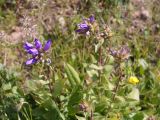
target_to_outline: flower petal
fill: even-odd
[[[35,48],[31,48],[33,49],[30,49],[27,51],[29,54],[36,55],[38,54],[38,50]]]
[[[90,30],[90,26],[88,26],[88,25],[84,23],[79,23],[81,24],[78,24],[79,29],[76,30],[77,33],[81,34],[85,34]]]
[[[77,33],[81,33],[82,31],[82,29],[77,29],[76,31]]]
[[[83,23],[77,25],[80,27],[78,28],[83,29],[88,29],[89,27],[87,24]]]
[[[33,58],[30,58],[32,59],[28,59],[26,62],[26,66],[27,65],[33,64],[37,62],[37,59]]]
[[[35,38],[34,42],[35,44],[36,49],[41,49],[42,47],[42,46],[41,42],[37,39]]]
[[[86,34],[88,30],[83,29],[79,29],[75,31],[78,33],[81,34]]]
[[[94,16],[92,14],[89,18],[89,22],[93,23],[95,20]]]
[[[33,46],[31,43],[25,42],[24,47],[23,45],[24,49],[28,50],[34,47]]]
[[[43,51],[46,51],[50,48],[52,43],[51,39],[49,39],[46,43],[43,49],[45,50]]]

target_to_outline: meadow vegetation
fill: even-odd
[[[160,0],[22,0],[0,0],[0,120],[160,120],[160,13]]]

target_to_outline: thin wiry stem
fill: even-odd
[[[98,63],[100,67],[101,67],[103,63],[102,58],[102,46],[100,46],[99,51],[99,58]],[[101,83],[101,80],[102,70],[99,70],[99,83]]]
[[[90,120],[93,120],[93,111],[91,110]]]
[[[102,46],[100,46],[99,51],[99,64],[101,67],[103,63],[102,62]]]

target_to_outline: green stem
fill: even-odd
[[[50,81],[50,66],[46,65],[47,67],[47,79],[49,83],[48,85],[49,89],[49,90],[52,96],[53,91],[52,88],[52,81]]]
[[[93,120],[93,111],[91,110],[90,120]]]
[[[83,44],[82,51],[83,49],[82,54],[82,63],[84,63],[85,59],[85,51],[86,47],[85,49],[86,44],[85,46],[86,43],[85,43],[87,39],[86,38],[83,42]],[[82,74],[86,73],[85,72],[85,70],[83,66],[81,67],[83,67],[82,70]]]
[[[114,104],[115,98],[119,89],[122,78],[122,71],[120,65],[120,63],[118,63],[118,68],[117,72],[119,77],[118,76],[118,81],[117,82],[114,90],[113,93],[111,100],[112,104],[113,102]],[[112,105],[111,103],[108,109],[108,114],[105,116],[108,117],[109,113],[110,111],[111,113],[111,105]]]
[[[98,63],[100,67],[101,67],[103,63],[102,60],[102,46],[100,46],[98,53],[99,51],[99,58]],[[101,80],[102,70],[99,70],[99,83],[101,83]]]
[[[102,46],[100,46],[99,51],[99,65],[102,66]]]

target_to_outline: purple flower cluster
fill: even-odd
[[[77,33],[82,34],[89,34],[89,33],[91,29],[91,24],[93,24],[95,20],[94,16],[92,15],[87,19],[83,19],[83,22],[79,24],[78,25],[78,29],[76,31]]]
[[[123,46],[118,50],[114,50],[110,49],[110,51],[111,55],[120,61],[128,59],[130,56],[130,50],[128,46]]]
[[[44,46],[45,47],[42,47],[42,43],[37,39],[34,40],[34,45],[30,43],[26,42],[25,41],[24,48],[27,52],[28,53],[32,55],[32,58],[31,58],[26,61],[26,65],[30,65],[38,62],[41,58],[44,52],[45,52],[50,48],[52,43],[51,39],[48,40]]]

